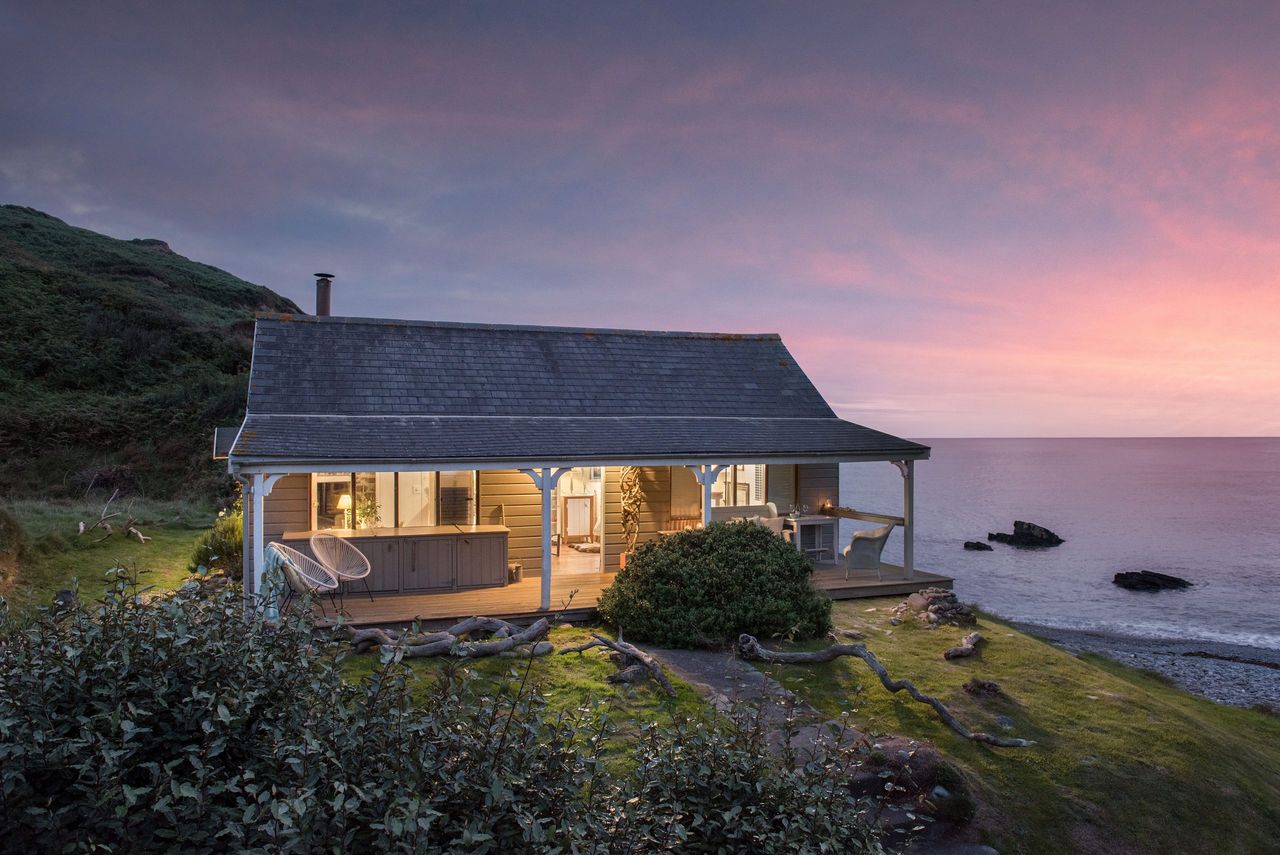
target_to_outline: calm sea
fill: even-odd
[[[932,459],[917,464],[916,567],[953,576],[960,596],[1006,618],[1064,628],[1103,630],[1137,636],[1184,638],[1280,648],[1280,438],[1180,439],[958,439],[922,440],[933,448]],[[841,503],[861,509],[900,513],[902,487],[896,469],[887,464],[843,464]],[[1011,531],[1014,518],[1047,525],[1067,541],[1057,548],[1032,551],[994,544],[995,552],[964,552],[964,540],[985,540],[988,531]],[[1144,569],[1172,573],[1195,583],[1191,589],[1148,594],[1124,591],[1110,582],[1116,572]],[[896,533],[886,548],[886,560],[901,562],[901,539]],[[855,524],[846,521],[842,535],[846,542]]]

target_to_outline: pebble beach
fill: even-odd
[[[1049,641],[1073,653],[1089,652],[1105,656],[1123,664],[1160,673],[1188,691],[1221,703],[1246,707],[1264,704],[1280,711],[1280,650],[1216,642],[1162,638],[1146,638],[1106,632],[1063,629],[1025,623],[1015,623],[1019,629]]]

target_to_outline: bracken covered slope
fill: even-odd
[[[209,459],[212,427],[238,423],[243,413],[255,311],[297,312],[295,304],[271,291],[175,253],[160,239],[120,240],[75,227],[29,207],[0,206],[0,472],[0,496],[54,496],[82,492],[96,476],[97,486],[130,488],[160,496],[216,491],[223,476]]]

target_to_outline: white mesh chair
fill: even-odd
[[[279,558],[278,564],[284,576],[288,590],[282,608],[282,612],[294,597],[306,594],[329,594],[331,598],[338,587],[338,582],[335,576],[322,564],[293,548],[277,542],[270,542],[266,549],[274,551]],[[321,610],[324,615],[324,608],[321,602]]]
[[[371,602],[373,598],[368,582],[371,566],[367,557],[356,547],[343,539],[327,533],[318,533],[311,536],[310,541],[311,550],[320,562],[339,583],[362,580]]]
[[[882,527],[870,530],[855,531],[849,545],[843,551],[846,567],[846,581],[851,570],[875,570],[878,579],[882,579],[880,557],[890,534],[896,526],[891,523]]]

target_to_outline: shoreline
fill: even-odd
[[[1064,629],[1019,621],[1009,621],[1015,628],[1052,643],[1072,653],[1087,652],[1103,655],[1122,664],[1160,673],[1187,691],[1219,703],[1243,707],[1265,704],[1280,709],[1280,650],[1221,642],[1165,638],[1146,638],[1095,630]]]

